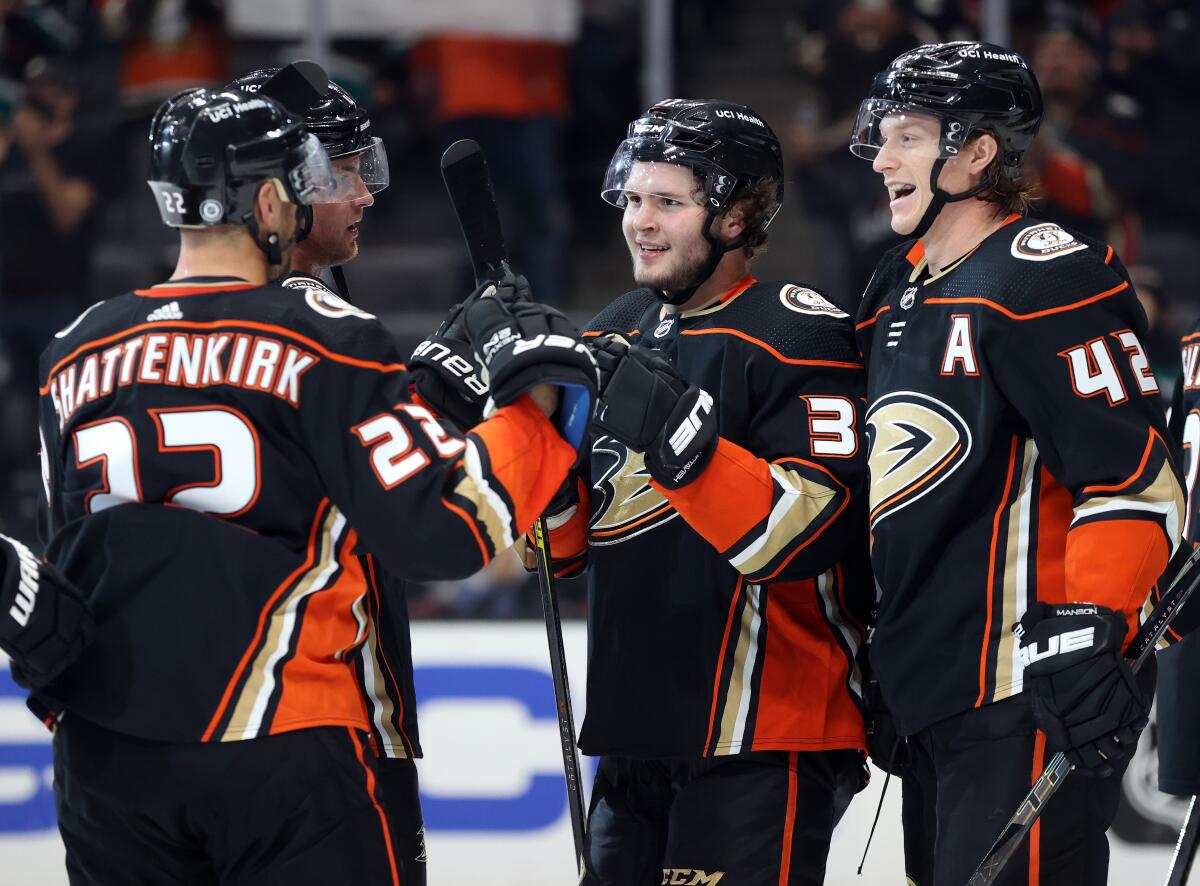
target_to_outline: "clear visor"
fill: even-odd
[[[704,188],[689,166],[658,160],[635,159],[639,148],[645,149],[645,143],[639,139],[626,139],[616,151],[606,172],[601,192],[602,200],[621,209],[627,205],[629,194],[660,197],[684,203],[689,202],[702,206],[704,202]],[[713,171],[720,175],[721,171],[714,166]]]
[[[892,100],[874,98],[865,100],[861,105],[855,123],[849,147],[853,155],[872,161],[887,142],[912,152],[912,156],[926,157],[932,159],[949,158],[958,154],[972,129],[971,121],[947,116],[935,116],[921,109]]]
[[[291,186],[302,202],[307,204],[331,202],[330,198],[335,192],[335,181],[334,172],[327,154],[317,138],[311,134],[306,134],[298,151],[299,161],[288,173]]]
[[[339,157],[331,161],[334,183],[330,196],[311,202],[330,203],[350,202],[370,194],[375,194],[388,187],[390,180],[389,166],[385,147],[380,137],[374,137],[366,148],[351,155]]]

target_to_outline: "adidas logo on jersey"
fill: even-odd
[[[152,322],[170,320],[179,320],[183,318],[183,313],[177,301],[173,301],[152,311],[147,317],[147,321]]]

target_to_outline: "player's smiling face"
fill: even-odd
[[[340,192],[347,196],[342,202],[314,204],[313,228],[307,238],[297,245],[294,266],[305,271],[341,265],[353,259],[358,253],[358,224],[362,219],[365,209],[374,204],[374,197],[370,194],[358,173],[359,156],[336,158],[332,163]]]
[[[879,123],[883,143],[873,161],[873,169],[883,176],[884,184],[888,191],[892,230],[905,236],[915,230],[933,196],[930,184],[930,175],[934,162],[938,159],[941,125],[939,120],[931,116],[916,114],[890,114]]]
[[[676,164],[640,162],[634,164],[624,188],[625,203],[622,228],[631,256],[635,281],[640,285],[672,292],[681,291],[693,286],[706,261],[709,247],[701,232],[708,213],[702,203],[702,191],[691,169]]]

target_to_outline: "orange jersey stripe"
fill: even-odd
[[[305,560],[273,591],[260,611],[256,630],[226,688],[209,724],[201,738],[203,742],[211,740],[213,733],[224,716],[234,691],[260,643],[270,613],[281,595],[302,575],[316,563],[318,534],[329,499],[325,498],[319,502],[312,522]]]
[[[482,439],[488,452],[492,474],[504,488],[513,504],[514,534],[526,532],[554,495],[576,458],[575,449],[560,437],[538,406],[526,395],[501,409],[491,418],[475,427],[471,432]],[[531,458],[532,453],[539,453],[539,458]]]
[[[361,562],[354,552],[357,535],[351,528],[347,533],[336,556],[341,570],[335,582],[309,597],[305,603],[302,620],[297,627],[294,650],[282,667],[279,684],[279,700],[270,724],[269,734],[275,734],[300,725],[343,725],[350,723],[364,730],[368,729],[369,717],[357,678],[350,667],[331,667],[332,655],[353,647],[359,631],[359,624],[353,613],[353,602],[368,591]],[[319,712],[319,721],[313,718]]]
[[[878,309],[874,315],[870,318],[857,324],[856,326],[856,330],[860,330],[876,323],[881,315],[891,310],[890,305],[885,305]]]
[[[1037,549],[1037,595],[1039,600],[1050,603],[1067,603],[1065,566],[1067,536],[1073,516],[1073,505],[1072,496],[1066,488],[1057,483],[1044,466],[1041,470],[1039,503]]]
[[[1114,287],[1087,298],[1066,305],[1023,314],[1018,314],[999,304],[988,299],[967,297],[963,298],[930,298],[925,301],[929,304],[979,304],[993,309],[1014,320],[1025,321],[1060,313],[1068,312],[1088,305],[1118,293],[1128,288],[1130,284],[1126,281]]]
[[[242,283],[196,284],[181,283],[175,284],[169,282],[146,289],[134,290],[135,295],[148,298],[167,298],[184,297],[200,294],[210,294],[220,292],[232,292],[258,288],[266,284]]]
[[[790,358],[784,356],[776,349],[770,345],[739,330],[731,328],[714,327],[705,329],[689,330],[681,330],[680,335],[707,335],[722,334],[731,335],[742,339],[766,351],[781,362],[791,365],[818,366],[864,370],[863,364],[851,362],[810,360]]]
[[[993,618],[993,601],[996,565],[996,554],[1002,516],[1008,508],[1018,450],[1018,438],[1014,436],[1012,440],[1006,481],[993,521],[993,530],[989,554],[988,577],[986,588],[986,620],[981,645],[979,672],[979,693],[974,706],[979,707],[986,695],[986,679],[990,645],[990,635]]]
[[[298,341],[332,361],[382,372],[405,371],[405,364],[386,364],[373,361],[362,360],[333,352],[316,341],[285,327],[248,320],[196,321],[171,321],[170,329],[184,328],[191,329],[246,328],[269,332]],[[79,346],[67,356],[59,360],[47,375],[51,378],[64,366],[86,351],[129,337],[139,331],[163,327],[162,323],[154,322],[129,327],[119,333],[87,342]],[[41,394],[46,395],[50,389],[48,385],[39,388]]]
[[[1137,480],[1144,473],[1156,440],[1162,443],[1161,438],[1152,427],[1149,431],[1147,443],[1138,466],[1131,476],[1121,483],[1113,485],[1096,485],[1085,487],[1083,492],[1087,494],[1119,492],[1127,488]]]
[[[742,596],[741,591],[745,579],[739,575],[733,591],[727,616],[727,620],[718,656],[710,711],[710,718],[707,735],[701,752],[702,756],[707,756],[715,724],[715,720],[720,693],[722,671],[727,652],[730,635],[735,614]]]

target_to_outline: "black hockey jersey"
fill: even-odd
[[[76,667],[47,693],[48,700],[118,732],[162,740],[239,740],[317,725],[370,726],[374,719],[361,690],[379,668],[395,668],[405,710],[394,713],[410,754],[418,752],[406,627],[392,632],[405,641],[397,662],[369,656],[382,593],[372,558],[392,575],[413,580],[468,577],[528,528],[566,474],[576,454],[530,400],[519,400],[463,436],[408,397],[407,375],[386,331],[375,319],[325,291],[209,279],[173,282],[99,303],[59,334],[43,356],[40,424],[47,505],[43,526],[48,557],[81,587],[89,588],[97,623],[96,638]]]
[[[1152,587],[1178,543],[1184,496],[1166,430],[1158,389],[1142,347],[1145,319],[1125,271],[1111,249],[1052,224],[1013,215],[978,247],[936,275],[929,274],[920,242],[907,243],[886,254],[863,298],[857,329],[868,372],[867,432],[870,448],[872,559],[881,597],[871,658],[886,698],[904,734],[961,711],[1006,698],[1022,690],[1022,673],[1012,628],[1032,600],[1096,602],[1125,613],[1133,628]]]
[[[721,435],[713,460],[693,483],[671,492],[650,481],[642,457],[609,436],[595,438],[580,513],[550,534],[556,566],[569,571],[587,564],[589,595],[589,658],[586,713],[579,744],[586,753],[662,757],[729,755],[756,750],[812,750],[864,747],[859,674],[855,661],[873,592],[866,569],[865,465],[859,441],[864,379],[849,318],[813,289],[786,283],[758,283],[749,276],[707,309],[676,313],[645,290],[627,293],[589,324],[589,334],[616,330],[662,352],[688,380],[714,396]]]
[[[1194,547],[1200,543],[1200,497],[1197,493],[1197,481],[1200,476],[1200,319],[1181,339],[1182,372],[1173,394],[1169,421],[1171,438],[1181,451],[1181,468],[1183,472],[1188,503],[1182,532],[1185,542]],[[1168,641],[1176,641],[1186,634],[1191,634],[1200,623],[1200,601],[1193,598],[1174,621],[1167,637]],[[1195,645],[1197,640],[1188,641]]]
[[[360,676],[369,721],[377,750],[381,756],[392,758],[421,757],[421,749],[416,740],[416,719],[410,646],[410,629],[406,593],[406,582],[392,575],[372,555],[363,555],[363,565],[370,589],[367,601],[367,611],[370,619],[367,636],[357,653],[356,670]],[[293,272],[280,282],[285,288],[297,291],[304,298],[311,289],[319,290],[324,298],[341,297],[317,277]]]

